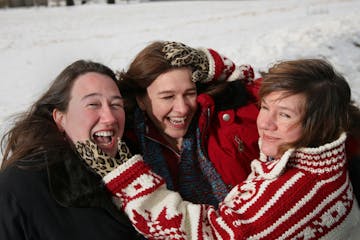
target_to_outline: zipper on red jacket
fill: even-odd
[[[211,112],[209,107],[208,106],[206,113],[207,113],[206,118],[206,122],[202,132],[200,133],[201,137],[200,135],[201,142],[200,144],[201,150],[206,158],[209,159],[208,152],[207,152],[205,147],[204,145],[206,140],[206,136],[209,125]]]

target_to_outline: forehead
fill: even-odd
[[[196,84],[192,82],[192,73],[190,68],[180,68],[178,69],[173,69],[160,75],[149,85],[148,90],[155,92],[170,91],[174,91],[178,90],[191,88],[195,88]]]
[[[304,112],[305,105],[306,103],[306,99],[304,95],[302,94],[293,94],[288,92],[282,91],[274,91],[276,92],[272,92],[264,97],[263,100],[265,103],[274,105],[277,107],[291,110],[295,112],[302,113]]]
[[[85,94],[96,93],[101,93],[116,94],[120,94],[117,86],[113,79],[106,75],[94,72],[89,72],[80,76],[76,79],[75,80],[74,84],[71,90],[71,95],[74,96],[80,96]]]

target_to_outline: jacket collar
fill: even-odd
[[[102,181],[101,177],[88,168],[72,149],[61,149],[45,153],[46,169],[48,174],[48,178],[50,191],[55,200],[61,205],[65,207],[101,207],[107,210],[107,212],[120,222],[126,225],[131,226],[127,218],[113,203],[110,195],[107,191]]]
[[[323,145],[318,147],[312,147],[314,148],[307,147],[295,149],[293,148],[289,149],[278,159],[269,160],[269,158],[261,151],[259,160],[255,160],[251,163],[252,173],[250,174],[250,178],[261,176],[266,179],[272,179],[277,177],[285,171],[287,167],[292,167],[300,169],[305,172],[310,172],[311,174],[334,175],[343,170],[346,164],[345,143],[346,137],[346,133],[342,133],[340,137],[332,142]],[[260,137],[259,142],[260,150],[261,148],[261,139]]]

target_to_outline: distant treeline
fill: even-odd
[[[117,3],[128,3],[135,0],[0,0],[0,8],[5,8],[10,7],[8,8],[18,7],[22,7],[43,6],[71,6],[85,4],[89,2],[100,3],[116,4]],[[140,1],[142,0],[138,1],[136,2],[142,2]],[[151,0],[147,0],[145,1],[149,1]]]

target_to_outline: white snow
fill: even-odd
[[[263,0],[261,1],[222,1],[134,2],[109,5],[102,3],[82,5],[71,7],[45,7],[0,9],[0,71],[1,81],[0,112],[0,123],[2,127],[9,122],[8,117],[13,114],[24,110],[47,88],[49,84],[64,67],[78,59],[89,59],[101,62],[116,70],[126,68],[137,52],[153,40],[170,40],[181,41],[193,47],[208,47],[216,49],[239,64],[250,63],[256,71],[267,69],[270,65],[279,60],[306,57],[325,57],[342,73],[346,76],[351,85],[354,98],[360,103],[360,13],[360,1],[342,0]]]
[[[149,2],[133,1],[128,4],[121,2],[111,6],[100,2],[70,7],[61,6],[6,9],[0,9],[0,79],[1,83],[0,108],[0,130],[4,130],[11,122],[10,116],[26,109],[44,91],[59,72],[69,64],[78,59],[88,59],[101,62],[116,70],[126,68],[137,52],[154,40],[168,40],[181,41],[193,47],[205,47],[214,48],[239,64],[250,63],[256,71],[265,70],[272,64],[279,60],[309,57],[320,57],[328,59],[347,79],[351,85],[354,99],[360,104],[360,0],[254,0],[252,1],[209,1]]]

